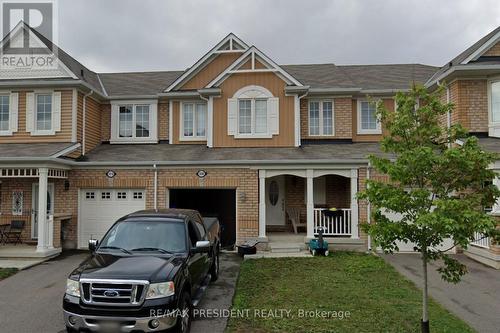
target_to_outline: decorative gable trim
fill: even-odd
[[[477,60],[479,57],[485,53],[498,42],[500,41],[500,31],[499,31],[487,41],[482,45],[474,52],[469,56],[462,61],[461,64],[466,64],[470,62],[471,61]]]
[[[301,87],[304,85],[301,83],[278,65],[271,59],[253,45],[224,71],[220,74],[205,87],[208,88],[212,88],[218,86],[228,77],[232,74],[239,73],[254,73],[271,72],[275,73],[287,83],[287,84]],[[247,61],[251,60],[251,69],[240,69]],[[257,60],[266,68],[256,68],[256,60]]]
[[[32,79],[55,78],[66,78],[79,79],[58,57],[58,54],[53,52],[52,48],[42,41],[34,32],[32,28],[22,21],[20,21],[5,37],[0,43],[0,49],[4,48],[5,44],[15,42],[15,40],[23,30],[29,34],[30,43],[34,43],[42,48],[45,48],[51,52],[57,61],[57,65],[53,68],[41,69],[37,69],[27,68],[24,70],[3,68],[0,74],[0,79]]]
[[[224,53],[231,53],[244,52],[248,49],[248,45],[231,32],[228,36],[227,36],[217,44],[207,53],[192,66],[187,70],[169,86],[165,90],[165,92],[169,92],[180,87],[184,83],[186,82],[196,74],[209,63],[210,58],[219,54]]]

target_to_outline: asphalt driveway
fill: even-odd
[[[63,255],[39,265],[20,272],[9,278],[0,281],[0,331],[12,333],[41,332],[47,333],[56,332],[65,332],[61,306],[67,276],[89,254],[80,252]],[[227,322],[227,318],[216,316],[208,316],[203,314],[202,309],[228,309],[231,305],[241,260],[235,254],[223,253],[220,260],[220,279],[209,286],[202,300],[198,306],[198,315],[193,322],[192,333],[203,332],[223,332]]]
[[[455,256],[468,267],[469,273],[462,278],[462,281],[455,285],[447,283],[441,279],[436,270],[438,266],[435,263],[430,266],[428,271],[429,277],[429,293],[435,300],[444,306],[450,311],[465,321],[472,327],[479,332],[484,333],[500,333],[500,271],[483,265],[470,259],[464,255]],[[385,260],[391,264],[402,274],[412,281],[420,288],[422,284],[421,262],[419,254],[396,254],[392,255],[381,255]]]

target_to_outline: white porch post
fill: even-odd
[[[314,207],[313,188],[313,184],[314,174],[313,170],[306,170],[307,182],[307,187],[306,185],[307,191],[306,199],[307,201],[306,205],[307,215],[306,213],[307,219],[307,238],[314,238]]]
[[[351,206],[350,204],[351,212],[351,230],[352,235],[351,238],[357,239],[359,238],[358,223],[358,202],[356,197],[358,190],[358,169],[351,169],[351,174],[350,178],[351,186]]]
[[[266,236],[266,210],[265,191],[266,171],[264,170],[259,170],[259,238],[265,238]]]
[[[39,175],[38,198],[37,216],[38,230],[38,235],[37,252],[44,252],[48,247],[47,213],[47,198],[48,176],[48,168],[39,168],[38,171]]]

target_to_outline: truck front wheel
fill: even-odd
[[[188,292],[183,292],[183,293],[179,301],[178,309],[180,313],[177,319],[177,323],[173,329],[171,329],[171,333],[189,333],[191,324],[192,316],[192,311],[191,298]]]
[[[219,275],[219,251],[218,248],[215,252],[212,265],[210,269],[211,279],[212,282],[217,280]]]

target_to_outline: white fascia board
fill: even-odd
[[[425,87],[429,87],[433,85],[447,77],[455,72],[463,71],[464,72],[468,71],[481,70],[500,70],[500,65],[468,64],[466,65],[459,65],[453,66],[431,81],[429,81],[425,83]]]
[[[271,67],[277,70],[276,73],[282,75],[285,81],[290,84],[295,84],[293,85],[301,87],[305,86],[283,69],[277,64],[254,46],[252,46],[228,67],[206,86],[205,88],[211,88],[219,84],[224,81],[226,77],[230,75],[233,71],[243,64],[247,57],[253,53],[254,53]]]
[[[163,92],[168,92],[174,89],[180,84],[187,79],[201,67],[211,56],[215,54],[218,49],[228,41],[232,39],[234,40],[242,46],[248,49],[248,45],[232,33],[229,34],[217,44],[201,58],[169,86]]]
[[[79,143],[77,143],[75,144],[57,152],[51,155],[50,157],[56,158],[67,154],[72,152],[80,147],[82,145]]]
[[[480,56],[486,52],[493,46],[497,43],[500,38],[500,31],[499,31],[474,52],[461,62],[461,64],[466,64],[470,62],[470,61],[477,60]]]

